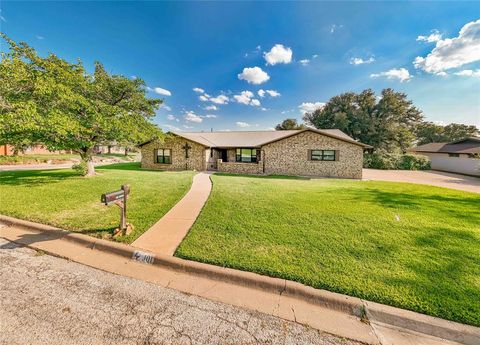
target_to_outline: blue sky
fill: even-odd
[[[424,113],[427,120],[445,123],[453,122],[480,125],[480,5],[475,2],[309,2],[305,3],[269,2],[52,2],[2,2],[0,16],[1,31],[18,41],[26,41],[42,54],[52,52],[71,61],[80,58],[90,70],[95,60],[101,61],[111,73],[144,78],[150,89],[149,94],[165,99],[165,106],[160,109],[155,120],[162,128],[188,131],[211,130],[256,130],[272,128],[287,117],[301,119],[303,111],[317,107],[339,93],[371,88],[378,93],[386,87],[405,92]]]

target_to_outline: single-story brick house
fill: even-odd
[[[362,175],[363,151],[369,146],[356,141],[341,131],[336,129],[320,130],[308,128],[300,130],[268,131],[197,132],[170,132],[163,142],[158,140],[152,140],[141,145],[142,160],[141,164],[143,168],[165,170],[195,170],[199,171],[210,170],[222,172],[248,174],[271,174],[349,178],[361,179]]]
[[[480,176],[480,137],[468,137],[463,139],[447,143],[441,142],[429,143],[412,148],[407,151],[419,154],[429,157],[432,169],[441,171],[457,173],[475,176]]]

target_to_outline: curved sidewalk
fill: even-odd
[[[194,176],[191,188],[183,198],[155,224],[135,241],[131,244],[135,247],[152,252],[169,255],[173,255],[176,249],[191,228],[202,209],[209,196],[212,186],[210,178],[210,173],[200,172]]]

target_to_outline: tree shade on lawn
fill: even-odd
[[[480,326],[480,195],[429,186],[387,182],[322,179],[308,180],[213,175],[213,193],[190,232],[177,250],[176,256],[298,281],[305,284],[464,323]]]
[[[190,188],[194,172],[165,172],[140,170],[139,163],[126,163],[97,167],[99,174],[96,179],[87,179],[83,178],[71,170],[55,170],[0,172],[0,213],[6,215],[43,223],[67,229],[98,236],[109,233],[119,225],[119,209],[116,205],[106,206],[99,201],[102,193],[118,190],[122,184],[130,184],[131,190],[128,203],[127,220],[135,226],[134,232],[130,236],[118,238],[125,242],[132,242],[166,213],[172,206],[176,204]]]

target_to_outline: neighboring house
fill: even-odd
[[[19,151],[18,154],[23,155],[49,154],[56,154],[67,153],[70,151],[50,151],[44,146],[40,144],[36,144],[38,145],[33,145],[25,147],[24,151]],[[13,146],[7,144],[5,145],[0,145],[0,155],[2,155],[11,156],[15,154]]]
[[[363,151],[370,146],[358,142],[339,130],[334,129],[326,130],[308,129],[299,130],[263,131],[211,132],[203,132],[189,133],[183,132],[169,133],[164,142],[153,140],[140,145],[142,154],[142,168],[169,170],[213,170],[221,172],[248,174],[271,174],[351,178],[361,179],[362,175]]]
[[[410,152],[428,156],[431,162],[432,169],[441,171],[458,173],[476,176],[480,176],[480,137],[471,137],[448,143],[431,143],[419,146],[408,150]]]

